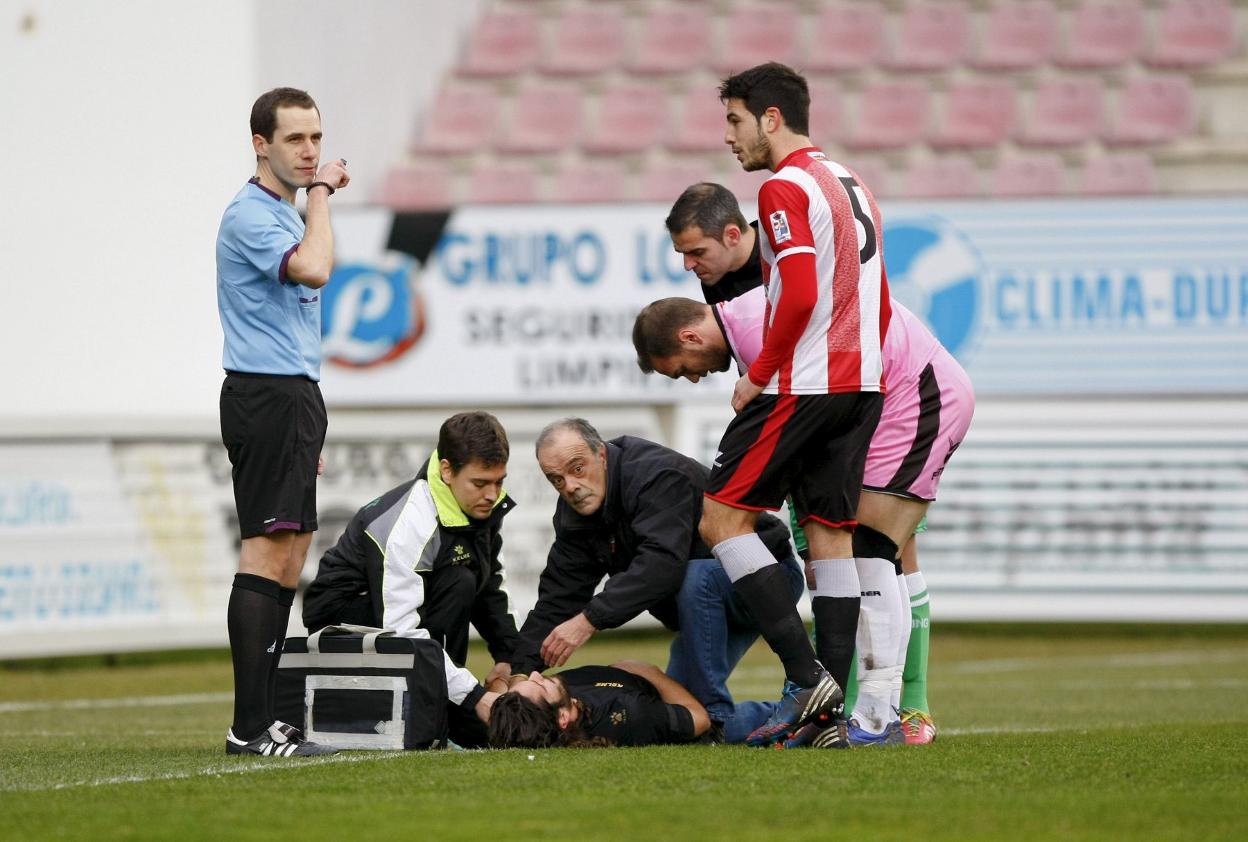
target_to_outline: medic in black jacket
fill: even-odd
[[[582,419],[565,419],[548,425],[537,438],[537,457],[543,473],[560,494],[553,520],[556,536],[540,579],[538,601],[525,620],[512,659],[512,674],[526,675],[534,670],[560,666],[597,630],[617,627],[647,610],[670,629],[679,630],[676,601],[689,559],[712,557],[697,533],[708,470],[698,462],[668,448],[630,435],[604,442],[594,428]],[[779,561],[791,555],[787,529],[775,518],[764,514],[758,521],[759,536]],[[605,575],[609,579],[600,594],[593,593]]]

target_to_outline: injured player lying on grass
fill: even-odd
[[[495,748],[534,748],[633,746],[695,742],[707,735],[712,726],[706,710],[684,687],[652,664],[627,659],[609,666],[588,666],[566,670],[550,678],[538,672],[513,677],[510,689],[495,700],[489,716],[489,745]]]

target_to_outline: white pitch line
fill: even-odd
[[[95,699],[81,699],[58,701],[41,701],[0,703],[0,714],[36,711],[102,709],[117,708],[178,706],[198,704],[212,704],[233,701],[233,693],[200,693],[162,696],[141,696]]]
[[[192,771],[144,775],[118,776],[52,784],[25,786],[0,786],[0,792],[34,792],[158,781],[176,780],[305,768],[314,766],[386,760],[407,754],[401,751],[372,752],[368,755],[356,754],[347,754],[318,758],[275,758],[267,760],[259,760],[249,765],[227,765],[219,764]]]
[[[1248,662],[1248,649],[1237,649],[1176,651],[1172,650],[1073,656],[1059,655],[985,660],[958,661],[936,666],[936,670],[963,673],[989,673],[1045,669],[1055,666],[1078,667],[1083,666],[1101,669],[1124,667],[1178,666],[1202,664]]]

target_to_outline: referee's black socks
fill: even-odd
[[[231,731],[238,740],[249,741],[254,739],[273,722],[272,703],[273,670],[285,629],[282,617],[288,618],[289,606],[282,607],[282,588],[278,582],[254,574],[236,573],[227,610],[227,621],[234,675],[235,693],[234,717]]]

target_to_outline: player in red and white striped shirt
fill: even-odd
[[[827,159],[808,138],[809,92],[804,78],[786,66],[771,62],[725,79],[719,91],[727,110],[726,140],[746,171],[768,169],[774,172],[759,194],[761,250],[768,303],[762,352],[735,386],[732,404],[738,414],[726,429],[713,465],[700,528],[702,535],[749,606],[765,639],[785,665],[786,681],[779,710],[748,742],[769,744],[822,715],[840,713],[834,700],[845,685],[852,656],[862,589],[854,559],[853,531],[868,444],[880,417],[883,398],[881,350],[890,315],[882,254],[880,214],[870,193],[847,168]],[[758,511],[778,509],[789,493],[807,535],[817,584],[812,593],[819,650],[828,670],[817,659],[792,601],[784,598],[782,573],[752,530]],[[861,538],[875,538],[865,526]]]

